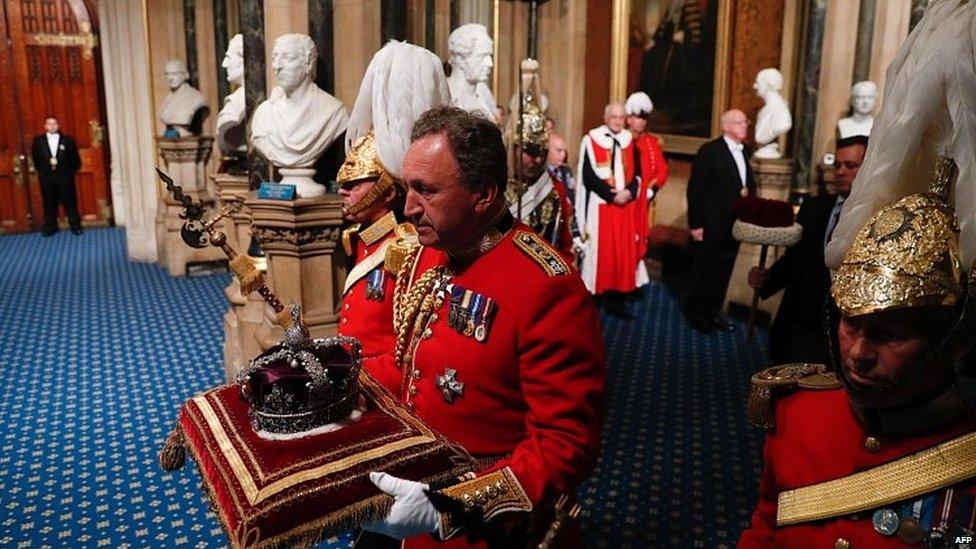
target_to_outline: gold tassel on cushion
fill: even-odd
[[[164,444],[160,452],[159,459],[160,466],[166,471],[174,471],[182,468],[185,463],[185,439],[181,428],[178,424],[170,434]]]

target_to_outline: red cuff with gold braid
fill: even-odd
[[[160,460],[166,468],[179,468],[180,459],[172,459],[174,447],[183,442],[197,463],[205,487],[233,547],[273,547],[311,542],[346,531],[386,516],[393,499],[379,491],[367,478],[370,471],[383,471],[402,478],[424,482],[437,482],[460,475],[474,468],[470,456],[427,427],[365,373],[361,374],[360,382],[366,408],[361,419],[341,429],[294,440],[268,440],[258,437],[249,424],[247,404],[241,399],[239,386],[218,387],[188,400],[182,408],[178,427],[165,446]]]

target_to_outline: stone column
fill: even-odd
[[[185,194],[203,202],[204,206],[212,209],[215,203],[214,195],[207,188],[206,165],[212,150],[213,138],[206,136],[190,136],[173,139],[158,138],[159,153],[163,159],[166,170],[183,189]],[[180,216],[184,211],[182,205],[160,186],[159,201],[155,223],[158,254],[158,260],[169,272],[171,276],[185,276],[187,263],[193,262],[218,261],[226,258],[218,248],[208,246],[201,249],[192,248],[183,242],[180,234],[184,221]]]
[[[763,198],[785,201],[789,200],[791,185],[796,165],[791,159],[751,159],[751,165],[757,181],[758,195]],[[733,272],[726,295],[726,303],[736,303],[748,308],[751,304],[753,292],[747,281],[748,271],[759,264],[761,246],[741,243]],[[771,315],[775,314],[781,299],[781,294],[759,302],[759,309]],[[785,247],[770,247],[765,267],[769,268],[775,260],[785,252]]]
[[[305,323],[313,337],[325,337],[336,334],[341,286],[337,283],[341,273],[341,263],[336,256],[342,223],[341,200],[337,195],[297,199],[293,201],[258,200],[254,192],[245,203],[252,213],[252,233],[258,240],[267,257],[267,282],[286,308],[293,302],[301,305]],[[264,322],[257,334],[258,343],[264,350],[279,342],[283,336],[283,330],[272,322],[273,316],[270,307],[264,307]]]

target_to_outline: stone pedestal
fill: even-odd
[[[208,190],[204,171],[211,152],[213,138],[204,136],[191,136],[172,139],[158,138],[159,151],[164,161],[164,169],[183,190],[185,194],[203,202],[204,206],[212,211],[216,200]],[[226,258],[218,248],[208,246],[202,249],[191,248],[182,239],[180,233],[184,220],[179,217],[184,211],[182,205],[173,198],[161,185],[159,191],[159,204],[155,221],[158,256],[158,262],[166,268],[171,276],[185,276],[187,263],[199,261],[217,261]]]
[[[190,136],[171,139],[160,136],[157,141],[160,154],[163,159],[166,171],[184,191],[205,191],[207,184],[205,169],[211,153],[214,138],[207,136]]]
[[[757,182],[758,195],[763,198],[785,201],[789,201],[791,184],[796,164],[790,159],[759,159],[753,158],[750,163]],[[741,243],[733,272],[726,295],[726,305],[731,302],[749,307],[754,293],[747,281],[748,271],[759,264],[761,246]],[[779,306],[782,293],[759,302],[759,310],[774,315]],[[787,250],[781,247],[769,247],[766,266],[768,268]]]
[[[225,379],[229,382],[233,382],[238,371],[247,365],[249,361],[262,351],[255,336],[263,322],[265,304],[257,293],[247,296],[242,295],[238,278],[234,277],[224,292],[230,306],[224,316],[225,337],[224,342],[224,359]],[[240,253],[246,253],[250,244],[251,234],[251,212],[244,203],[249,193],[248,176],[219,173],[212,176],[217,192],[219,208],[236,205],[240,206],[239,210],[223,219],[221,229],[227,236],[228,244]]]
[[[333,194],[312,198],[300,198],[293,201],[259,200],[253,191],[245,203],[252,213],[252,234],[257,238],[267,257],[267,281],[282,303],[287,307],[293,302],[301,305],[305,324],[313,337],[325,337],[336,334],[341,286],[338,281],[341,271],[341,262],[337,256],[342,221],[341,198]],[[273,314],[270,307],[264,307],[263,323],[256,336],[263,350],[279,342],[283,336],[283,330],[273,323]]]

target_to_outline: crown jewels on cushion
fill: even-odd
[[[300,317],[300,308],[293,304],[291,310],[293,322],[281,343],[272,347],[254,359],[236,378],[243,399],[251,404],[249,414],[254,430],[280,434],[292,434],[310,430],[348,417],[358,403],[359,397],[358,377],[361,366],[361,346],[357,339],[343,336],[324,339],[311,339]]]

